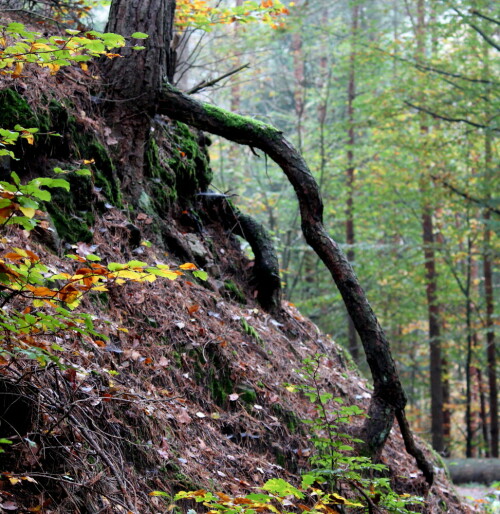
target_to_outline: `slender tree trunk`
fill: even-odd
[[[494,325],[494,305],[493,282],[491,236],[490,221],[491,213],[487,208],[484,213],[484,240],[483,265],[486,311],[486,344],[488,368],[489,397],[490,419],[490,443],[491,457],[499,458],[499,438],[497,364],[496,347]],[[486,129],[484,137],[485,174],[488,179],[492,180],[494,176],[492,171],[493,163],[492,134],[490,130]],[[483,73],[483,77],[487,79],[490,75],[489,68],[489,47],[484,43],[483,50],[483,60],[484,64]],[[486,196],[488,200],[491,196],[489,189]],[[487,111],[486,118],[490,115]]]
[[[481,427],[483,442],[484,453],[484,457],[488,458],[491,457],[490,448],[488,426],[487,412],[486,403],[486,397],[481,368],[479,367],[476,368],[478,387],[479,387],[480,409],[480,413]],[[475,344],[477,347],[477,334],[475,334]]]
[[[473,354],[472,319],[471,286],[471,275],[472,257],[471,252],[472,250],[470,236],[468,239],[468,248],[466,270],[465,300],[466,314],[466,338],[467,344],[465,369],[466,377],[466,411],[465,415],[466,431],[466,458],[473,458],[473,440],[474,434],[472,414],[472,387],[473,367],[472,360]]]
[[[291,47],[294,64],[294,72],[295,86],[293,91],[295,112],[297,125],[296,129],[298,141],[298,148],[302,153],[302,146],[303,142],[302,129],[305,104],[305,87],[304,56],[302,50],[302,35],[297,32],[292,35],[292,43]]]
[[[494,325],[493,319],[494,311],[493,280],[491,252],[491,246],[490,244],[491,234],[489,226],[490,212],[486,211],[484,215],[485,223],[484,240],[483,266],[486,309],[486,341],[488,369],[489,397],[490,423],[490,442],[491,456],[495,458],[499,458],[499,438],[498,405],[497,364]]]
[[[348,102],[347,109],[348,120],[347,157],[346,183],[347,187],[347,199],[345,228],[346,232],[347,256],[349,262],[353,263],[355,259],[354,245],[355,241],[354,218],[354,184],[355,178],[354,147],[356,143],[354,103],[356,95],[356,39],[358,31],[359,11],[359,4],[356,0],[351,7],[351,47],[349,61],[349,74],[347,98]],[[359,350],[356,331],[353,321],[348,313],[348,348],[354,360],[359,363]]]
[[[430,387],[431,391],[431,423],[432,445],[435,450],[441,453],[445,452],[444,423],[443,406],[444,402],[443,393],[443,381],[441,342],[441,324],[437,293],[437,275],[434,245],[435,247],[433,219],[433,209],[428,203],[424,201],[422,217],[422,234],[425,265],[426,290],[429,324]],[[417,13],[418,17],[416,30],[417,42],[417,60],[424,61],[425,54],[425,39],[426,35],[425,26],[425,0],[417,0]],[[427,123],[426,115],[421,113],[420,129],[421,135],[426,135],[429,130]],[[425,196],[427,189],[426,178],[423,177],[421,189]]]

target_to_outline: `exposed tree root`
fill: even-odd
[[[209,104],[199,102],[166,84],[160,99],[157,111],[171,118],[238,143],[261,149],[280,166],[294,188],[299,202],[303,232],[307,242],[322,260],[330,272],[340,292],[362,342],[367,360],[372,374],[374,389],[367,420],[364,427],[365,452],[375,458],[380,454],[392,428],[396,411],[400,419],[404,420],[404,409],[407,400],[392,357],[387,339],[350,264],[339,246],[328,234],[323,224],[323,206],[318,186],[304,159],[278,129],[254,119],[233,114]],[[428,482],[432,483],[433,474],[431,465],[424,460],[413,442],[406,445],[407,450],[415,457]],[[414,439],[407,423],[401,422],[400,426],[406,443]]]
[[[279,264],[272,240],[263,226],[252,217],[243,213],[223,195],[204,196],[204,204],[218,216],[218,220],[225,228],[235,234],[244,238],[250,245],[255,256],[254,274],[257,293],[257,299],[261,306],[268,312],[275,314],[279,312],[281,301],[281,283],[279,273]]]

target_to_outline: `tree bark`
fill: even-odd
[[[444,427],[445,423],[444,410],[443,363],[441,348],[441,325],[440,312],[437,295],[437,277],[434,244],[433,207],[426,201],[422,207],[422,237],[425,262],[426,291],[429,326],[429,346],[431,405],[431,423],[432,445],[437,452],[444,453],[445,447]],[[425,0],[417,0],[417,15],[416,38],[417,42],[416,55],[417,60],[423,62],[425,54],[425,27]],[[420,121],[420,133],[425,136],[429,131],[425,114],[421,112]],[[423,176],[421,189],[424,196],[428,188]]]
[[[327,233],[323,224],[323,205],[318,186],[304,159],[276,128],[250,118],[231,114],[212,105],[200,103],[170,86],[165,86],[158,111],[174,119],[223,137],[232,141],[260,149],[279,165],[294,188],[299,204],[303,232],[306,240],[325,264],[339,289],[361,339],[372,375],[374,389],[364,430],[365,451],[376,459],[381,452],[393,425],[396,412],[401,419],[400,427],[405,433],[405,438],[412,439],[412,435],[405,420],[404,408],[407,400],[385,335],[350,264],[339,246]],[[432,468],[422,456],[412,452],[429,483],[432,483],[433,473]]]
[[[154,115],[162,83],[172,78],[174,71],[174,54],[170,48],[172,36],[175,0],[112,0],[107,31],[129,36],[135,32],[143,32],[150,36],[145,40],[136,40],[137,44],[145,45],[147,50],[135,51],[129,48],[119,49],[124,58],[117,58],[103,62],[101,68],[108,88],[107,119],[113,131],[113,135],[118,142],[115,159],[117,163],[117,174],[122,184],[122,189],[128,192],[129,196],[138,201],[143,191],[144,150],[150,134],[151,120]]]
[[[347,109],[348,118],[347,161],[346,179],[347,185],[346,219],[345,226],[346,231],[347,257],[350,263],[354,262],[355,257],[354,246],[355,242],[354,219],[354,183],[355,177],[354,154],[354,148],[356,141],[356,137],[354,123],[354,102],[356,95],[356,43],[355,39],[358,31],[359,9],[359,4],[356,0],[351,7],[351,47],[349,61],[349,76],[347,98],[348,102]],[[359,362],[359,351],[355,326],[352,319],[348,314],[348,348],[355,362]]]

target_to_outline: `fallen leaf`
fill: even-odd
[[[236,401],[238,400],[240,395],[236,393],[231,393],[233,394],[229,395],[229,400],[232,401]]]
[[[186,424],[190,423],[192,420],[192,418],[191,418],[186,410],[182,409],[176,414],[176,418],[179,423]]]
[[[197,304],[191,306],[187,309],[189,314],[192,314],[197,312],[198,310],[199,312],[200,306]]]

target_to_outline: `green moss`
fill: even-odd
[[[234,384],[230,378],[229,374],[223,370],[217,370],[210,368],[208,376],[208,388],[215,403],[222,407],[226,406],[228,396],[233,393]]]
[[[89,228],[93,221],[93,217],[91,213],[82,213],[84,217],[78,217],[72,209],[72,202],[63,207],[64,203],[59,201],[54,201],[46,204],[46,207],[52,219],[54,225],[60,238],[70,243],[83,242],[91,242],[93,238],[93,234]],[[70,200],[73,196],[68,194],[64,196]],[[86,214],[90,214],[87,222],[85,219]]]
[[[279,418],[283,421],[290,431],[292,433],[299,433],[302,423],[295,413],[282,407],[280,404],[273,404],[271,408],[278,418]]]
[[[150,137],[145,150],[145,176],[152,178],[149,182],[149,188],[151,195],[154,200],[154,207],[160,213],[164,213],[168,211],[177,198],[177,192],[175,186],[175,175],[173,171],[170,167],[167,161],[162,158],[162,152],[154,138]]]
[[[244,294],[237,284],[231,280],[225,280],[224,283],[224,288],[227,292],[227,296],[238,301],[239,303],[243,304],[247,304],[246,298]]]
[[[207,154],[200,147],[197,135],[192,132],[187,125],[177,122],[174,127],[173,136],[173,146],[172,151],[173,155],[170,164],[175,174],[175,188],[178,196],[185,198],[193,196],[193,192],[206,189],[213,178],[213,174],[209,166],[209,160]]]
[[[7,88],[0,91],[0,112],[1,128],[8,129],[13,129],[17,123],[26,128],[40,127],[40,121],[35,114],[27,102],[22,96],[12,89]]]
[[[117,179],[115,167],[106,149],[92,134],[75,135],[73,139],[77,147],[77,158],[89,160],[92,158],[95,162],[91,165],[94,172],[94,178],[96,187],[101,188],[102,192],[111,203],[119,208],[123,206],[119,179]]]
[[[250,117],[243,116],[233,113],[231,113],[223,109],[210,104],[203,104],[203,108],[208,115],[214,118],[227,129],[238,131],[252,129],[259,134],[271,139],[274,139],[280,136],[281,132],[273,126],[254,119]]]
[[[244,383],[236,384],[235,391],[240,395],[240,399],[245,403],[250,405],[254,405],[257,401],[257,394],[254,388],[249,384]]]

